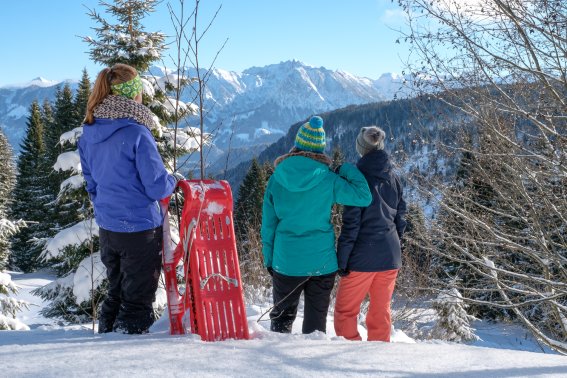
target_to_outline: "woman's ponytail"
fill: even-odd
[[[91,94],[89,97],[87,104],[87,108],[85,118],[83,122],[87,124],[91,124],[94,123],[94,111],[95,107],[99,105],[111,92],[110,80],[111,70],[110,68],[104,68],[98,75],[96,80]]]

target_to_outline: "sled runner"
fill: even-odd
[[[164,223],[164,240],[163,263],[167,295],[171,334],[184,334],[188,331],[201,336],[202,340],[213,341],[229,339],[248,339],[249,335],[243,297],[243,292],[235,240],[232,209],[233,205],[232,193],[227,181],[199,180],[184,180],[177,183],[183,193],[184,201],[179,232],[180,240],[175,250],[171,250],[171,245],[166,238],[170,238],[168,218]],[[176,268],[180,261],[183,262],[185,293],[180,293],[177,283]],[[168,206],[162,202],[162,208]]]

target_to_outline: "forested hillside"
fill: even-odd
[[[318,115],[323,118],[327,141],[326,153],[331,155],[336,148],[340,150],[346,161],[355,163],[358,158],[355,149],[355,139],[361,127],[372,125],[380,126],[387,134],[386,148],[392,155],[400,170],[410,173],[420,173],[426,176],[434,174],[447,175],[454,171],[456,161],[446,158],[451,151],[447,146],[451,145],[457,133],[469,126],[460,112],[448,106],[438,99],[427,96],[410,99],[402,99],[347,107]],[[257,160],[261,163],[272,163],[275,158],[287,152],[293,145],[295,136],[299,127],[305,119],[291,126],[288,133],[258,155]],[[239,187],[251,163],[246,161],[218,176],[228,180],[235,190]]]

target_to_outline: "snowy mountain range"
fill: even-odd
[[[214,68],[207,83],[206,106],[209,111],[206,117],[208,129],[216,131],[215,143],[221,148],[225,147],[231,137],[231,147],[250,146],[273,142],[286,133],[291,124],[306,118],[310,115],[355,104],[361,104],[391,99],[402,84],[403,78],[387,73],[377,80],[357,76],[341,71],[332,71],[322,67],[317,68],[306,65],[298,61],[288,61],[259,68],[253,67],[239,73]],[[184,99],[191,100],[191,96],[187,94]]]
[[[355,76],[346,72],[329,70],[323,67],[312,67],[295,60],[261,67],[255,67],[239,72],[214,69],[209,77],[205,96],[206,118],[206,129],[215,134],[215,148],[212,155],[219,157],[229,148],[234,149],[257,149],[275,141],[286,133],[292,124],[315,114],[351,105],[368,103],[391,99],[402,88],[403,78],[392,74],[385,74],[376,80]],[[0,87],[0,125],[17,153],[24,134],[27,112],[32,101],[36,99],[41,103],[45,99],[53,101],[57,87],[62,84],[41,78],[37,78],[25,84]],[[150,73],[157,77],[165,75],[165,69],[158,67],[152,67]],[[191,101],[192,95],[190,90],[185,90],[182,100]],[[73,86],[77,82],[69,81]]]

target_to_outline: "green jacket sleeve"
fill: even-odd
[[[351,164],[346,163],[341,166],[339,173],[335,178],[334,187],[335,202],[343,205],[365,207],[371,203],[372,197],[368,184],[363,174],[356,167]]]
[[[273,251],[273,247],[276,229],[279,222],[275,212],[272,195],[271,194],[271,180],[269,180],[264,196],[263,205],[262,219],[261,236],[263,245],[264,267],[272,267]]]

